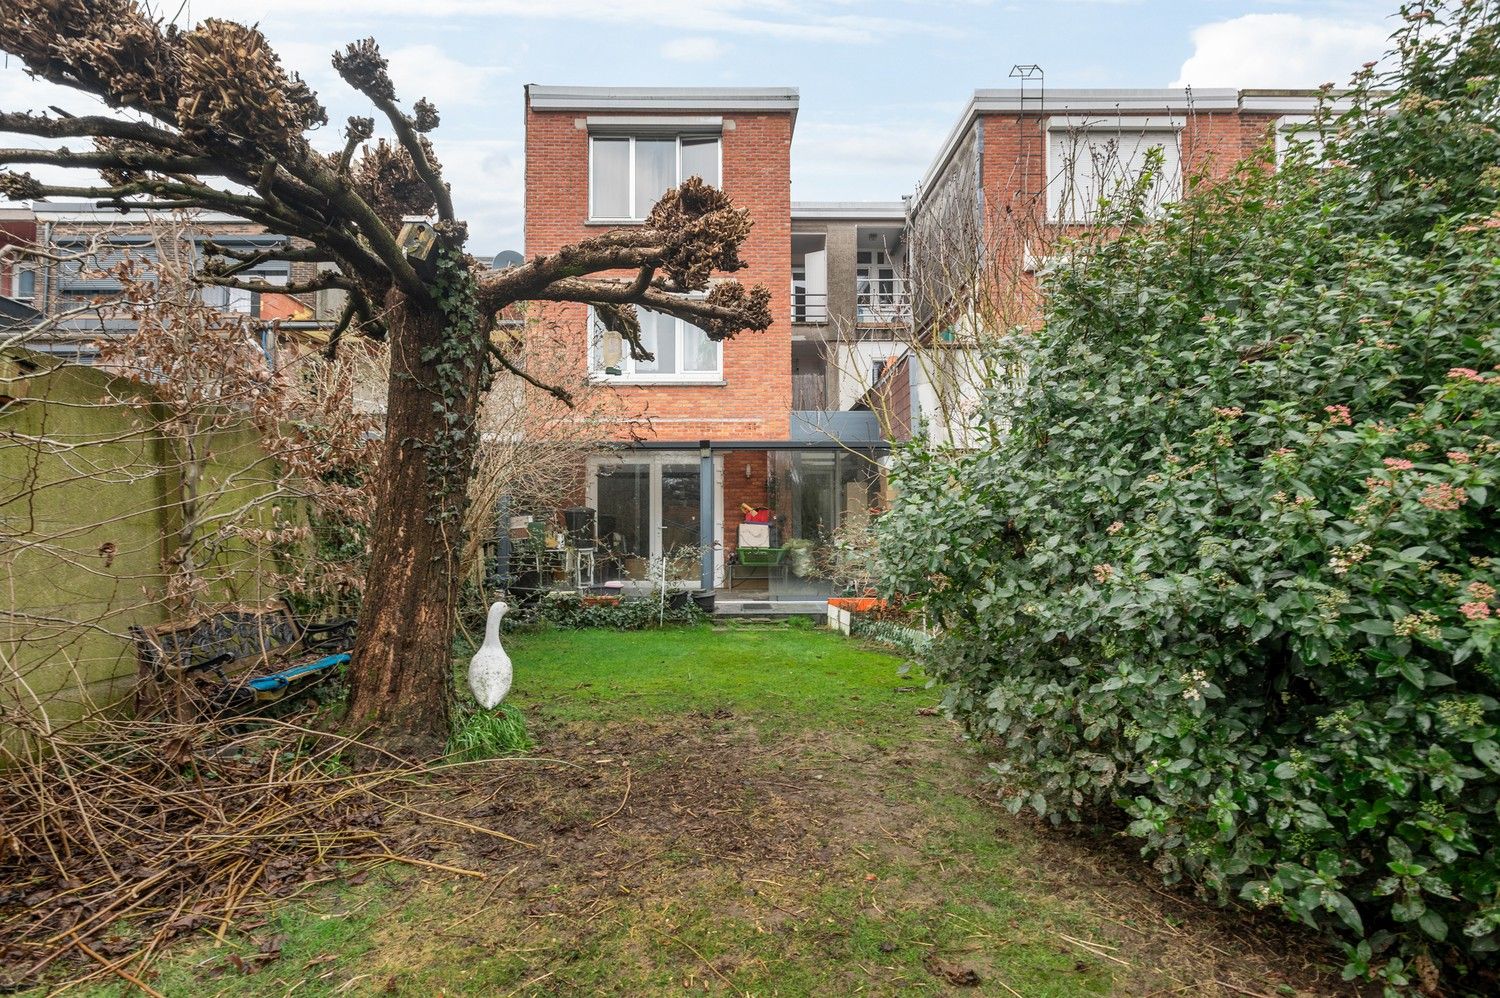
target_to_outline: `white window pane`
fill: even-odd
[[[684,137],[681,141],[681,171],[683,179],[692,176],[698,176],[710,185],[717,187],[721,186],[719,155],[719,139],[715,137]]]
[[[675,139],[637,139],[635,145],[636,153],[635,218],[645,218],[665,191],[677,185],[676,169],[677,144]]]
[[[630,140],[626,138],[593,138],[592,142],[591,175],[591,218],[630,218],[629,159]]]
[[[1128,126],[1119,130],[1053,131],[1049,141],[1050,176],[1048,195],[1049,215],[1056,220],[1072,222],[1091,222],[1098,213],[1100,200],[1117,198],[1127,192],[1147,166],[1147,157],[1152,149],[1161,148],[1162,162],[1147,199],[1149,208],[1177,200],[1180,195],[1180,161],[1177,132],[1173,131],[1130,131]]]
[[[680,370],[678,351],[678,320],[668,315],[655,314],[657,333],[656,372],[662,374],[677,374]]]
[[[684,372],[705,373],[717,373],[719,369],[719,344],[711,340],[703,330],[685,321],[682,325],[683,366]]]
[[[14,297],[24,300],[29,300],[36,296],[36,271],[29,269],[20,269],[15,272],[15,288]]]
[[[640,342],[643,349],[654,356],[652,360],[635,360],[634,371],[639,374],[655,374],[661,372],[660,362],[662,357],[659,347],[659,328],[661,317],[656,313],[643,309],[637,308],[640,330]],[[670,326],[666,331],[670,333]]]

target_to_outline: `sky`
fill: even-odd
[[[313,137],[322,148],[340,146],[339,129],[347,115],[370,113],[330,69],[329,55],[346,42],[373,35],[389,59],[398,97],[407,105],[423,95],[438,105],[444,123],[432,136],[477,254],[521,248],[524,150],[522,88],[526,83],[643,86],[794,86],[802,95],[792,153],[793,200],[894,200],[912,192],[975,89],[1012,86],[1009,71],[1016,64],[1039,64],[1048,89],[1173,86],[1263,88],[1344,84],[1358,66],[1384,52],[1397,0],[735,0],[155,0],[158,10],[183,22],[220,17],[259,24],[289,67],[303,74],[328,106],[331,124]],[[61,106],[75,112],[100,109],[91,99],[29,79],[13,57],[0,66],[0,108],[10,111]],[[37,142],[7,136],[3,144]]]

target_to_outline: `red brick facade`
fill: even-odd
[[[983,325],[1000,330],[1039,323],[1043,306],[1035,270],[1061,238],[1087,231],[1082,224],[1060,224],[1048,216],[1047,184],[1057,184],[1066,166],[1050,162],[1051,127],[1096,129],[1128,135],[1133,131],[1176,131],[1181,192],[1228,177],[1237,165],[1272,142],[1282,119],[1310,114],[1321,97],[1311,92],[1219,91],[1195,96],[1182,91],[1059,91],[1032,96],[1013,91],[980,91],[924,182],[908,225],[917,276],[926,268],[929,287],[958,289],[942,301],[930,301],[926,315],[919,314],[917,332],[926,339],[949,326],[963,326],[970,293],[982,300]],[[915,400],[905,379],[901,384],[884,383],[871,397],[893,439],[906,439],[913,425]],[[986,261],[978,274],[954,273],[978,258]],[[944,233],[963,232],[956,241]]]
[[[764,284],[772,293],[773,326],[763,332],[743,332],[723,344],[723,384],[618,386],[614,405],[621,423],[617,438],[639,435],[648,440],[786,440],[791,408],[791,335],[788,293],[791,272],[790,161],[793,113],[722,112],[722,187],[739,207],[748,209],[755,224],[740,254],[748,266],[734,277],[747,284]],[[562,246],[608,230],[608,225],[588,224],[589,138],[582,111],[538,111],[528,104],[526,112],[526,200],[525,251],[528,256],[554,251]],[[550,306],[543,315],[547,334],[565,336],[576,353],[579,378],[587,371],[587,312],[585,306]],[[590,110],[586,117],[596,119],[602,113]]]
[[[724,531],[723,544],[726,556],[738,547],[738,525],[743,519],[741,504],[759,508],[768,503],[768,482],[771,472],[770,455],[765,451],[730,451],[722,454],[723,466]],[[750,476],[746,476],[746,467],[750,468]]]
[[[1041,113],[988,113],[975,116],[983,128],[982,184],[990,223],[1023,206],[1033,216],[1032,223],[1041,224],[1046,207],[1048,119],[1063,112],[1049,111]],[[1279,115],[1235,110],[1196,110],[1176,117],[1183,123],[1179,131],[1182,181],[1185,193],[1192,183],[1225,178],[1240,162],[1268,143]],[[1162,112],[1133,114],[1088,115],[1128,133],[1132,119],[1161,118]]]

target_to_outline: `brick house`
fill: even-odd
[[[903,440],[916,433],[963,446],[969,437],[964,412],[972,407],[979,364],[970,348],[976,337],[1034,323],[1040,311],[1039,273],[1059,240],[1094,225],[1101,201],[1138,177],[1152,154],[1161,163],[1147,200],[1159,205],[1180,199],[1186,188],[1225,177],[1236,164],[1271,141],[1280,155],[1293,139],[1318,145],[1312,122],[1322,96],[1317,91],[1214,90],[976,90],[909,202],[905,263],[914,288],[913,349],[904,350],[888,366],[880,385],[861,402],[878,411],[888,436]]]
[[[548,252],[613,226],[639,224],[661,192],[695,173],[723,187],[755,220],[739,279],[772,288],[775,321],[769,330],[714,345],[689,323],[643,313],[644,340],[656,359],[633,362],[618,338],[595,327],[584,305],[548,311],[549,329],[576,350],[577,371],[615,390],[618,447],[588,458],[581,503],[597,511],[601,549],[615,549],[602,577],[638,577],[648,560],[681,548],[713,549],[690,574],[703,586],[736,584],[739,506],[769,507],[776,513],[772,546],[797,558],[790,572],[771,573],[771,594],[820,591],[813,557],[842,526],[857,525],[881,504],[881,442],[918,433],[959,446],[971,445],[969,422],[983,376],[974,339],[1035,322],[1040,306],[1037,274],[1059,238],[1095,225],[1099,201],[1136,177],[1150,158],[1159,164],[1150,198],[1159,204],[1178,199],[1188,184],[1213,181],[1266,142],[1305,128],[1319,98],[1314,92],[1207,90],[977,90],[912,197],[899,202],[793,202],[790,155],[799,97],[792,89],[530,87],[526,88],[526,253]]]
[[[879,475],[873,456],[886,449],[868,413],[834,415],[825,395],[794,400],[794,363],[817,364],[818,357],[794,343],[794,331],[808,324],[806,288],[794,317],[794,246],[805,266],[791,198],[790,155],[798,105],[797,91],[783,88],[600,88],[535,86],[526,87],[526,255],[545,253],[612,227],[640,224],[662,192],[695,174],[724,189],[755,221],[740,254],[747,266],[734,277],[771,288],[773,324],[762,333],[744,333],[718,345],[688,322],[642,310],[643,344],[655,354],[652,361],[634,361],[618,336],[601,329],[583,304],[547,307],[539,335],[560,336],[574,352],[577,374],[612,390],[615,445],[587,458],[581,502],[597,514],[596,579],[641,580],[653,558],[672,560],[672,577],[708,588],[752,584],[780,595],[816,595],[823,590],[814,567],[818,548],[843,521],[864,516],[878,501]],[[775,522],[743,534],[756,554],[739,552],[741,509],[773,508]],[[899,217],[884,222],[899,239]]]

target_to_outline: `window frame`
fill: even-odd
[[[615,384],[711,385],[720,386],[724,384],[724,341],[708,339],[715,349],[716,363],[712,371],[682,371],[684,327],[694,325],[681,318],[637,305],[638,316],[642,310],[673,320],[676,340],[674,354],[678,359],[678,370],[674,372],[637,372],[634,367],[637,363],[626,348],[623,353],[620,374],[612,374],[603,366],[596,366],[595,336],[608,333],[591,305],[588,309],[587,326],[588,375],[591,381]]]
[[[41,296],[42,288],[42,268],[35,260],[14,260],[10,266],[9,297],[29,305],[35,308]],[[20,282],[23,275],[29,275],[32,283],[31,293],[23,296],[20,291]]]
[[[676,185],[684,181],[682,161],[684,140],[712,140],[716,146],[718,183],[712,186],[723,188],[723,134],[705,131],[689,130],[668,135],[600,132],[590,132],[588,136],[588,193],[588,222],[615,224],[643,223],[650,212],[641,213],[636,202],[636,143],[638,139],[657,140],[671,139],[675,146],[675,165]],[[596,210],[594,177],[596,141],[628,141],[626,188],[628,196],[630,214],[623,216],[600,215]]]
[[[1140,116],[1122,116],[1109,118],[1053,117],[1047,119],[1044,128],[1044,182],[1046,222],[1053,225],[1086,226],[1097,224],[1097,200],[1102,191],[1095,195],[1093,208],[1080,217],[1073,214],[1071,207],[1078,199],[1076,193],[1068,197],[1068,206],[1062,202],[1068,185],[1061,182],[1061,171],[1067,163],[1054,163],[1053,140],[1056,133],[1068,133],[1080,137],[1091,134],[1118,139],[1125,136],[1170,136],[1176,157],[1175,172],[1171,179],[1174,189],[1170,195],[1157,201],[1158,206],[1175,203],[1184,197],[1183,156],[1183,136],[1186,122],[1180,117]],[[1076,152],[1072,160],[1075,171],[1078,161]],[[1070,209],[1066,218],[1063,212],[1064,206]],[[1166,143],[1150,142],[1147,147]],[[1076,192],[1076,174],[1072,184]]]
[[[1317,116],[1310,114],[1286,114],[1278,117],[1274,124],[1274,147],[1275,163],[1278,170],[1286,161],[1287,157],[1299,148],[1303,148],[1308,161],[1317,169],[1327,169],[1329,165],[1327,154],[1327,145],[1329,133],[1322,128]]]

